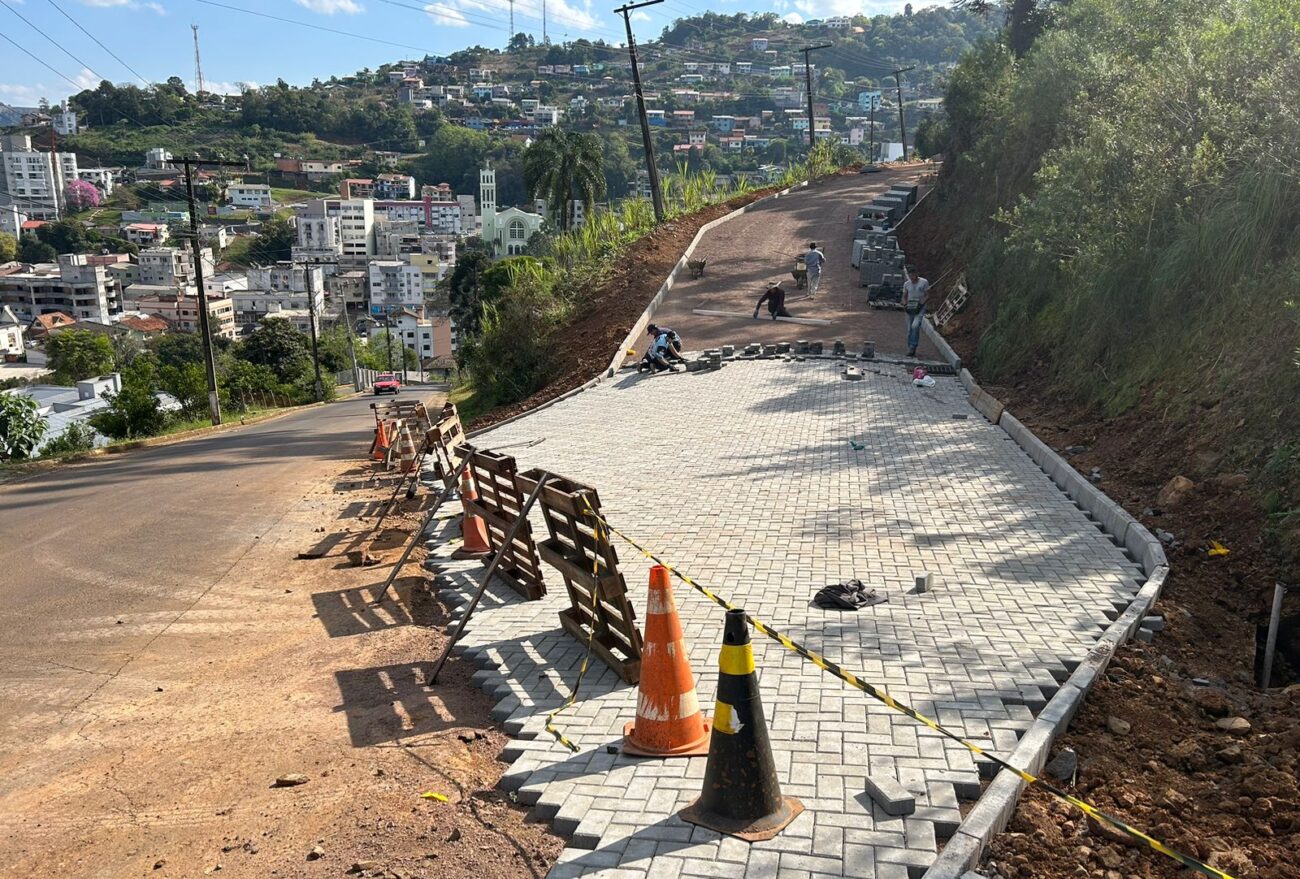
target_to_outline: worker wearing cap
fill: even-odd
[[[774,320],[778,317],[792,317],[784,308],[786,294],[780,282],[771,282],[758,300],[755,307],[753,317],[757,320],[761,306],[766,302],[769,315]]]
[[[682,340],[679,334],[670,328],[664,328],[652,323],[647,326],[647,333],[652,339],[657,341],[660,336],[666,337],[665,356],[671,361],[686,362],[682,354]]]

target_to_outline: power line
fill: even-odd
[[[58,43],[43,30],[28,19],[7,2],[0,0],[6,8],[58,49],[82,67],[101,79],[104,79],[87,64]],[[80,90],[81,86],[74,81],[62,74],[57,74],[66,79]]]
[[[107,53],[148,87],[152,84],[140,74],[84,27],[53,0],[47,0],[51,5],[81,31]]]
[[[305,22],[229,5],[211,0],[193,0],[198,3],[255,16],[262,18],[348,37],[404,49],[433,54],[438,54],[427,47],[413,46],[339,30],[311,23]]]

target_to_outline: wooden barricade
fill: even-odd
[[[449,402],[444,407],[437,422],[428,429],[426,436],[426,442],[433,459],[435,473],[443,483],[444,487],[449,487],[454,481],[455,471],[464,455],[462,447],[466,440],[464,431],[455,405]]]
[[[385,419],[406,421],[414,431],[423,434],[433,425],[423,402],[412,400],[389,400],[391,401],[375,402],[369,405],[375,413],[376,421]]]
[[[494,554],[506,547],[496,573],[504,578],[514,590],[527,600],[540,599],[546,592],[540,560],[529,521],[523,521],[509,545],[505,545],[505,538],[519,517],[527,498],[517,483],[517,465],[513,457],[485,450],[474,449],[469,467],[478,495],[477,500],[460,499],[467,513],[482,517],[487,529],[489,544]],[[473,447],[465,445],[461,447],[467,454]]]
[[[539,498],[550,537],[539,545],[541,558],[561,573],[572,605],[559,613],[561,626],[583,644],[591,637],[593,652],[609,665],[626,682],[636,684],[639,680],[642,641],[633,609],[627,597],[625,580],[618,570],[618,557],[609,539],[597,540],[588,507],[600,514],[600,502],[595,489],[560,477],[551,476]],[[534,490],[542,473],[535,469],[518,475],[516,481],[520,492],[527,495]]]

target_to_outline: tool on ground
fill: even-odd
[[[487,527],[483,517],[474,513],[469,506],[466,506],[462,516],[462,531],[463,545],[452,553],[452,557],[456,559],[481,558],[489,555],[492,551],[488,541]],[[463,501],[474,502],[478,500],[478,495],[469,466],[461,470],[460,481],[460,496]]]
[[[773,838],[803,811],[802,802],[792,797],[782,797],[759,691],[746,614],[738,608],[726,612],[713,726],[701,796],[678,814],[683,820],[752,842]]]
[[[543,472],[538,479],[536,486],[528,498],[504,540],[501,548],[493,557],[468,606],[448,640],[427,682],[434,685],[446,661],[481,599],[501,560],[514,539],[516,533],[527,518],[528,514],[550,477],[548,473]],[[472,449],[462,463],[462,467],[474,456]]]
[[[394,566],[384,584],[383,588],[373,604],[377,605],[387,596],[388,592],[398,573],[405,564],[424,529],[428,527],[438,509],[450,495],[455,484],[455,476],[453,476],[451,483],[444,488],[419,525],[412,533],[398,561]],[[472,452],[461,461],[454,475],[458,476],[468,465],[473,453]]]
[[[1232,875],[1180,852],[1123,821],[1062,790],[1043,779],[1013,765],[1003,758],[971,742],[906,704],[895,699],[886,691],[845,670],[757,619],[746,616],[749,624],[784,647],[811,662],[826,673],[865,693],[885,705],[921,723],[1016,776],[1028,785],[1040,787],[1058,799],[1076,807],[1095,820],[1116,829],[1132,840],[1179,863],[1183,866],[1215,879],[1236,879]],[[602,520],[607,530],[621,538],[654,563],[666,567],[670,573],[716,604],[732,611],[735,606],[683,573],[678,571],[631,538]]]
[[[625,725],[623,752],[634,756],[657,757],[679,757],[700,756],[708,753],[710,722],[701,712],[678,613],[675,605],[668,569],[657,565],[651,568],[641,658],[641,669],[636,714],[636,720]]]

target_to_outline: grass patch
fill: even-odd
[[[271,194],[274,201],[283,204],[295,204],[319,198],[328,197],[329,194],[297,189],[272,187]]]
[[[484,414],[492,408],[491,402],[482,394],[476,391],[473,381],[466,378],[464,381],[454,386],[449,393],[449,401],[456,405],[462,424],[469,424],[476,418]]]

